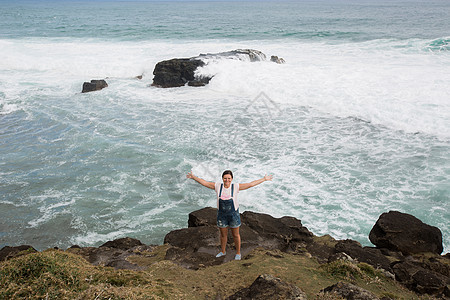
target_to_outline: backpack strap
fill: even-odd
[[[234,186],[234,184],[231,184],[231,198],[233,198]]]

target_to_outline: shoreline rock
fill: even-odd
[[[244,261],[252,257],[252,251],[257,248],[264,249],[282,259],[284,253],[305,256],[316,260],[322,264],[331,263],[337,260],[343,260],[351,264],[366,263],[418,294],[427,294],[439,297],[450,297],[450,254],[440,255],[435,251],[439,246],[433,245],[428,252],[407,254],[394,248],[362,247],[358,242],[351,240],[336,240],[329,236],[317,237],[303,226],[300,220],[293,217],[274,218],[270,215],[246,211],[241,216],[242,257]],[[165,250],[161,259],[168,260],[185,268],[195,270],[225,263],[234,260],[234,251],[232,237],[230,233],[227,248],[227,255],[220,258],[215,257],[219,248],[218,231],[216,225],[216,209],[211,206],[189,213],[188,227],[169,232],[164,239]],[[146,268],[129,261],[129,257],[152,257],[152,251],[160,246],[146,245],[135,239],[127,237],[107,242],[98,247],[81,247],[74,245],[65,251],[80,255],[93,265],[113,267],[117,269],[142,270]],[[37,251],[30,246],[5,247],[0,250],[0,262]],[[397,212],[389,212],[388,214],[400,216],[391,220],[394,228],[397,220],[400,224],[413,216]],[[356,289],[350,286],[341,284],[338,293],[342,295]],[[417,244],[413,238],[407,239],[401,238],[402,245],[410,247]],[[250,287],[236,293],[237,297],[253,293]],[[336,291],[335,287],[329,287],[323,292]],[[274,279],[264,285],[269,285],[278,280]],[[424,224],[424,231],[428,232],[428,225]],[[385,218],[386,214],[381,214],[380,219]],[[419,230],[413,226],[414,231]],[[414,237],[422,235],[411,235]]]
[[[153,73],[154,76],[152,86],[164,88],[179,87],[186,85],[196,87],[205,86],[215,76],[199,76],[195,74],[197,68],[205,66],[209,60],[226,59],[230,59],[247,60],[251,62],[262,61],[266,61],[266,55],[260,51],[251,49],[238,49],[230,51],[212,54],[201,54],[195,57],[187,58],[175,58],[158,62],[155,67]],[[285,63],[284,59],[280,58],[277,56],[272,56],[270,61],[280,64]]]

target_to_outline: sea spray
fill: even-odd
[[[448,18],[443,16],[447,3],[415,3],[435,18],[421,18],[411,5],[392,3],[361,5],[318,3],[264,3],[257,7],[250,3],[235,3],[229,6],[218,3],[173,4],[117,3],[103,8],[102,24],[92,14],[99,3],[82,3],[82,14],[70,4],[47,7],[45,3],[16,4],[8,1],[8,12],[0,23],[0,112],[0,245],[31,244],[38,248],[98,245],[117,237],[132,236],[146,243],[162,243],[165,233],[186,226],[188,212],[207,206],[214,206],[214,193],[184,179],[190,169],[206,180],[217,181],[223,169],[233,169],[236,182],[248,182],[267,173],[275,175],[273,182],[241,193],[241,211],[251,210],[276,216],[290,215],[298,218],[315,234],[330,234],[337,238],[353,238],[368,246],[368,234],[380,214],[391,209],[409,213],[443,231],[444,252],[450,248],[449,233],[449,101],[450,57],[446,47]],[[215,75],[206,87],[151,88],[154,67],[158,61],[249,48],[284,58],[287,63],[280,65],[268,61],[214,60],[197,72]],[[108,88],[89,94],[80,94],[82,83],[92,79],[107,79]],[[184,26],[178,21],[197,14],[200,5],[208,12]],[[385,18],[395,13],[402,18]],[[120,14],[124,22],[116,23]],[[67,22],[63,29],[59,22]]]

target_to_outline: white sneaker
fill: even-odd
[[[226,255],[226,253],[220,252],[216,255],[216,258],[218,258]]]

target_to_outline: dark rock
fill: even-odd
[[[313,242],[312,243],[308,243],[306,249],[309,253],[317,259],[319,263],[326,263],[330,260],[330,256],[336,254],[335,249],[335,245],[337,242],[334,238],[329,235],[325,235],[323,236],[314,238]]]
[[[405,255],[417,253],[428,252],[439,254],[443,252],[442,238],[442,234],[439,228],[428,225],[411,215],[395,211],[391,211],[381,215],[372,229],[369,235],[370,241],[379,248],[385,248],[396,251],[400,251]]]
[[[279,64],[284,64],[285,62],[286,61],[282,58],[277,57],[279,56],[271,56],[271,61],[276,63]]]
[[[100,90],[108,86],[107,82],[104,80],[91,80],[91,82],[84,82],[82,90],[82,93],[90,92]]]
[[[188,227],[210,226],[215,226],[217,218],[216,217],[217,213],[217,209],[215,208],[210,207],[206,207],[204,208],[190,213],[188,217]]]
[[[390,265],[391,263],[388,258],[382,254],[380,250],[378,249],[367,247],[362,247],[358,242],[351,240],[347,239],[347,240],[338,241],[335,247],[336,253],[346,253],[352,258],[359,262],[363,262],[371,265],[376,268],[381,268],[387,271],[392,271]]]
[[[270,275],[265,274],[260,276],[247,288],[245,288],[228,297],[227,300],[248,299],[262,300],[271,299],[287,299],[306,300],[307,298],[306,294],[302,290],[296,286],[282,281],[281,279],[274,277]]]
[[[128,237],[123,238],[117,239],[113,241],[109,241],[100,246],[101,247],[107,247],[119,249],[124,250],[128,250],[134,247],[144,245],[141,241]]]
[[[201,248],[200,251],[187,251],[184,248],[172,247],[166,251],[165,259],[177,262],[181,266],[188,269],[197,270],[203,267],[207,267],[222,264],[227,257],[216,258],[215,255],[217,251],[213,253],[207,251],[203,252]],[[231,260],[231,257],[228,257],[228,260]]]
[[[172,87],[178,87],[183,86],[187,83],[191,81],[196,81],[209,82],[209,78],[197,79],[194,73],[197,68],[205,64],[202,60],[191,58],[184,58],[182,59],[173,59],[164,61],[157,63],[153,72],[154,76],[152,85],[165,88]]]
[[[167,234],[163,242],[179,249],[167,253],[166,258],[175,261],[184,266],[191,268],[196,268],[201,264],[206,266],[216,264],[218,260],[214,257],[220,251],[219,233],[216,224],[216,218],[217,210],[214,208],[204,208],[193,212],[189,215],[188,228],[173,231]],[[296,252],[300,248],[305,248],[307,243],[312,241],[312,234],[307,228],[303,227],[300,220],[290,217],[275,218],[269,215],[250,212],[246,212],[240,215],[242,224],[240,228],[241,242],[241,254],[243,258],[254,249],[258,247],[263,247],[267,249],[277,249],[286,252]],[[203,261],[195,261],[196,257],[195,252],[210,254],[215,259]],[[233,251],[227,250],[227,255],[219,260],[219,262],[227,262],[234,259]],[[228,249],[233,249],[233,244],[232,236],[229,232],[228,241]],[[204,255],[198,256],[199,260]]]
[[[364,289],[350,283],[339,282],[322,290],[322,292],[327,293],[333,293],[345,299],[352,300],[376,300],[380,299],[370,292]]]
[[[328,263],[332,263],[332,262],[340,260],[343,261],[347,261],[352,263],[356,263],[356,261],[350,256],[344,252],[340,252],[332,255],[328,258]]]
[[[21,245],[19,246],[12,246],[14,247],[7,246],[3,247],[0,251],[0,261],[4,261],[17,257],[37,252],[38,251],[31,246],[27,245]]]
[[[205,85],[209,83],[209,82],[212,78],[213,77],[209,77],[201,76],[202,77],[197,77],[193,80],[188,82],[188,86],[199,87],[205,86]]]
[[[302,226],[301,221],[292,217],[275,218],[267,214],[263,214],[247,211],[242,214],[241,222],[258,234],[258,246],[265,246],[269,248],[275,248],[285,252],[294,252],[299,248],[306,247],[307,243],[312,242],[313,235],[307,228]]]
[[[214,227],[210,226],[201,226],[199,227],[191,227],[172,231],[167,234],[164,239],[164,243],[184,249],[188,249],[194,251],[198,251],[201,249],[209,248],[213,247],[215,250],[212,252],[216,252],[219,246],[218,235],[218,229]]]
[[[424,293],[438,295],[438,296],[446,293],[447,286],[450,284],[450,278],[430,270],[423,268],[420,263],[410,258],[409,260],[397,263],[394,264],[392,268],[395,274],[395,278],[400,282],[410,289],[416,291],[417,293],[424,294]]]
[[[139,270],[144,269],[136,265],[131,263],[126,260],[129,256],[139,255],[143,252],[154,250],[154,246],[148,246],[143,244],[138,240],[129,237],[107,242],[99,247],[85,247],[73,246],[65,251],[77,254],[83,257],[93,265],[108,266],[118,269],[122,269]]]
[[[152,86],[163,87],[161,88],[178,87],[186,85],[197,87],[204,86],[209,83],[213,76],[196,76],[195,73],[198,67],[202,67],[211,60],[224,59],[235,59],[253,62],[266,60],[266,55],[260,51],[251,49],[238,49],[230,51],[212,54],[201,54],[197,57],[185,58],[178,58],[162,61],[157,64],[153,72],[154,76]],[[278,63],[283,63],[284,59],[273,56],[277,58],[274,61]]]

